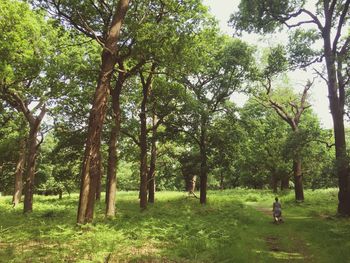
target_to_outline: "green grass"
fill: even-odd
[[[11,208],[10,197],[0,197],[0,262],[350,262],[350,220],[336,217],[337,191],[333,190],[305,191],[305,203],[295,204],[293,192],[280,195],[285,223],[278,225],[273,225],[270,211],[274,196],[268,191],[261,191],[239,189],[235,190],[208,192],[208,205],[200,206],[198,199],[187,197],[186,193],[170,192],[157,193],[156,203],[143,212],[140,211],[136,192],[121,192],[117,194],[117,217],[113,219],[104,219],[104,202],[97,204],[94,223],[81,226],[75,224],[78,195],[66,196],[60,201],[55,197],[47,197],[35,196],[34,211],[31,215],[22,215],[22,207]]]

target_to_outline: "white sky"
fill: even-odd
[[[327,89],[323,80],[316,79],[311,92],[311,103],[315,112],[317,113],[324,128],[331,128],[333,127],[331,115],[329,109],[329,103],[327,95]],[[233,35],[233,29],[227,25],[227,21],[229,20],[230,14],[237,10],[240,0],[203,0],[204,4],[210,7],[211,13],[218,19],[221,30],[226,34]],[[286,42],[287,37],[286,33],[282,33],[274,36],[272,38],[264,39],[260,36],[253,34],[243,34],[242,39],[247,42],[253,45],[263,46],[267,46],[272,43],[278,43],[278,41]],[[305,84],[307,79],[313,79],[314,75],[310,72],[299,71],[290,75],[290,78],[294,84],[295,88],[299,91],[303,89],[303,85]],[[243,95],[237,94],[235,102],[239,105],[243,105],[246,99]]]

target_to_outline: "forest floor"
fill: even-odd
[[[271,192],[239,189],[222,191],[209,191],[207,205],[201,207],[199,200],[180,192],[163,192],[157,193],[156,203],[149,206],[146,211],[140,212],[136,192],[118,192],[117,197],[117,215],[115,219],[104,219],[104,202],[97,203],[94,223],[81,226],[75,225],[78,195],[66,196],[61,200],[56,197],[35,196],[34,212],[29,215],[22,215],[22,206],[13,209],[10,204],[11,197],[0,197],[0,262],[215,262],[350,262],[350,220],[336,217],[337,193],[336,189],[305,191],[305,203],[295,203],[293,192],[278,194],[282,203],[284,223],[276,225],[272,221],[271,208],[274,196]]]

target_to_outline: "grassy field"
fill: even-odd
[[[278,225],[272,224],[271,208],[274,197],[269,191],[238,190],[209,192],[208,204],[200,207],[198,199],[188,197],[185,193],[173,192],[157,193],[156,203],[145,211],[139,212],[137,192],[122,192],[117,194],[117,217],[112,220],[104,219],[104,203],[97,204],[94,223],[82,226],[75,225],[78,195],[66,196],[60,201],[55,197],[47,197],[35,196],[34,211],[31,215],[22,215],[22,207],[11,208],[10,197],[0,197],[0,262],[318,262],[350,262],[350,220],[336,217],[337,190],[305,191],[306,202],[297,205],[293,200],[293,192],[280,195],[285,223]]]

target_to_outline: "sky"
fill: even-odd
[[[329,109],[329,103],[327,95],[327,88],[323,80],[319,79],[316,79],[312,88],[310,102],[314,111],[319,117],[321,124],[324,128],[331,128],[333,127],[331,115]],[[228,26],[227,22],[229,19],[231,13],[238,10],[239,0],[203,0],[205,5],[209,6],[211,13],[218,19],[221,31],[229,35],[233,35],[233,29]],[[277,44],[277,41],[285,42],[287,38],[287,33],[280,33],[277,37],[265,39],[260,36],[253,34],[243,34],[242,39],[250,44],[260,46],[267,46],[273,43]],[[305,84],[307,79],[311,80],[316,76],[311,72],[298,71],[293,73],[289,76],[293,85],[298,92],[301,92]],[[239,106],[242,106],[246,100],[245,96],[237,93],[234,100]]]

